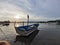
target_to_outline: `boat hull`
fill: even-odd
[[[15,27],[16,32],[20,35],[23,36],[28,36],[29,35],[36,30],[38,30],[38,26],[30,25],[29,26],[25,26],[21,27],[22,26],[18,27]],[[26,29],[27,28],[29,29]]]
[[[16,29],[16,31],[19,35],[24,36],[28,36],[29,35],[37,29],[34,29],[27,31],[26,30],[22,31]]]

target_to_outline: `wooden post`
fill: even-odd
[[[27,15],[27,27],[29,23],[29,15]]]
[[[24,27],[24,23],[23,21],[23,25]]]

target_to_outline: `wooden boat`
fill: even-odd
[[[23,26],[25,25],[16,27],[14,23],[14,27],[17,33],[22,36],[27,36],[31,34],[33,32],[38,29],[39,24],[35,24],[29,25],[29,15],[27,15],[27,20],[28,18],[27,23],[27,25]]]
[[[14,26],[17,33],[22,36],[27,36],[31,34],[33,32],[38,29],[39,24],[31,24],[33,25],[24,26],[20,26],[18,27]]]

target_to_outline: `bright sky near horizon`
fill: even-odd
[[[42,20],[55,20],[55,19],[60,19],[60,0],[0,0],[0,20],[14,20],[15,18],[19,18],[20,17],[21,20],[26,20],[26,16],[28,14],[30,15],[30,20],[38,20],[38,21],[42,21]],[[18,17],[18,16],[20,16]]]

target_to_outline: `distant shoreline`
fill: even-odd
[[[30,21],[27,23],[55,23],[60,23],[60,20],[56,20],[52,21]],[[23,21],[19,22],[14,21],[10,22],[12,21],[0,21],[0,23],[26,23],[28,22],[27,21]]]

